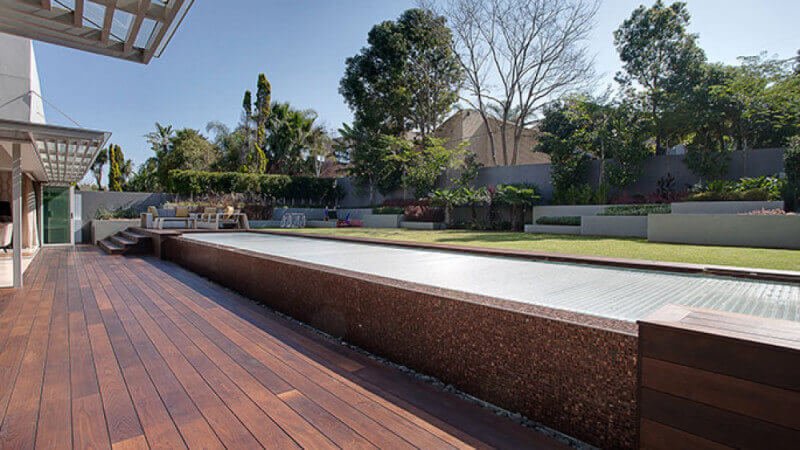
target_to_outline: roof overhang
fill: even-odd
[[[55,184],[69,184],[78,183],[88,171],[97,155],[107,142],[111,134],[107,132],[8,120],[0,120],[0,170],[11,170],[12,144],[20,144],[22,151],[22,171],[30,174],[37,180]]]
[[[159,56],[189,9],[194,0],[0,0],[0,32],[12,34],[81,50],[146,64],[155,56]]]

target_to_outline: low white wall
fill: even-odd
[[[731,214],[671,214],[669,215],[648,215],[648,241],[657,242],[750,247],[781,248],[800,249],[800,215],[774,216],[743,215]]]
[[[92,243],[95,244],[99,241],[107,238],[130,227],[136,227],[140,226],[140,219],[110,220],[101,220],[95,219],[91,221],[91,235]]]
[[[405,216],[401,214],[400,215],[386,214],[365,214],[363,220],[363,226],[370,228],[399,228],[401,223],[404,221]]]
[[[587,236],[609,236],[646,238],[648,231],[648,216],[583,216],[581,220],[580,234]]]
[[[556,234],[569,235],[581,235],[581,226],[548,225],[543,225],[529,224],[524,226],[524,231],[527,233]]]
[[[739,214],[764,209],[784,209],[784,201],[690,201],[672,203],[671,210],[672,214]]]
[[[337,220],[330,220],[326,221],[322,220],[306,220],[306,226],[310,228],[336,228],[337,224]]]
[[[401,228],[407,229],[428,230],[439,230],[445,228],[445,224],[442,222],[418,222],[402,221],[401,224]]]

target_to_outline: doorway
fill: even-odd
[[[48,245],[57,245],[72,244],[73,235],[72,230],[72,187],[66,186],[43,186],[43,244]]]

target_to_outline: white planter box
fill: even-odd
[[[401,228],[407,229],[426,230],[440,230],[447,228],[443,222],[418,222],[402,221],[401,224]]]
[[[337,224],[337,220],[330,220],[326,221],[322,220],[306,220],[306,226],[310,228],[336,228]]]
[[[140,219],[102,220],[95,219],[91,221],[91,235],[92,243],[95,244],[99,241],[107,238],[130,227],[136,227],[140,226]]]
[[[400,214],[399,215],[379,214],[366,214],[363,219],[363,226],[370,228],[399,228],[401,223],[404,221],[404,215]]]
[[[648,241],[657,242],[752,247],[800,249],[800,215],[770,216],[723,214],[672,214],[668,215],[648,215]]]
[[[581,222],[581,234],[588,236],[639,237],[639,238],[647,238],[648,222],[648,216],[583,216]]]
[[[544,225],[531,224],[525,225],[524,230],[527,233],[555,234],[570,235],[580,235],[581,231],[581,226],[548,225]]]
[[[672,214],[740,214],[762,209],[784,209],[784,201],[690,201],[672,203],[671,210]]]

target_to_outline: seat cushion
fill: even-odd
[[[173,209],[158,209],[157,212],[157,216],[161,218],[164,218],[175,217],[175,210]]]
[[[182,218],[190,217],[189,216],[189,208],[186,206],[177,206],[175,209],[175,217]]]

